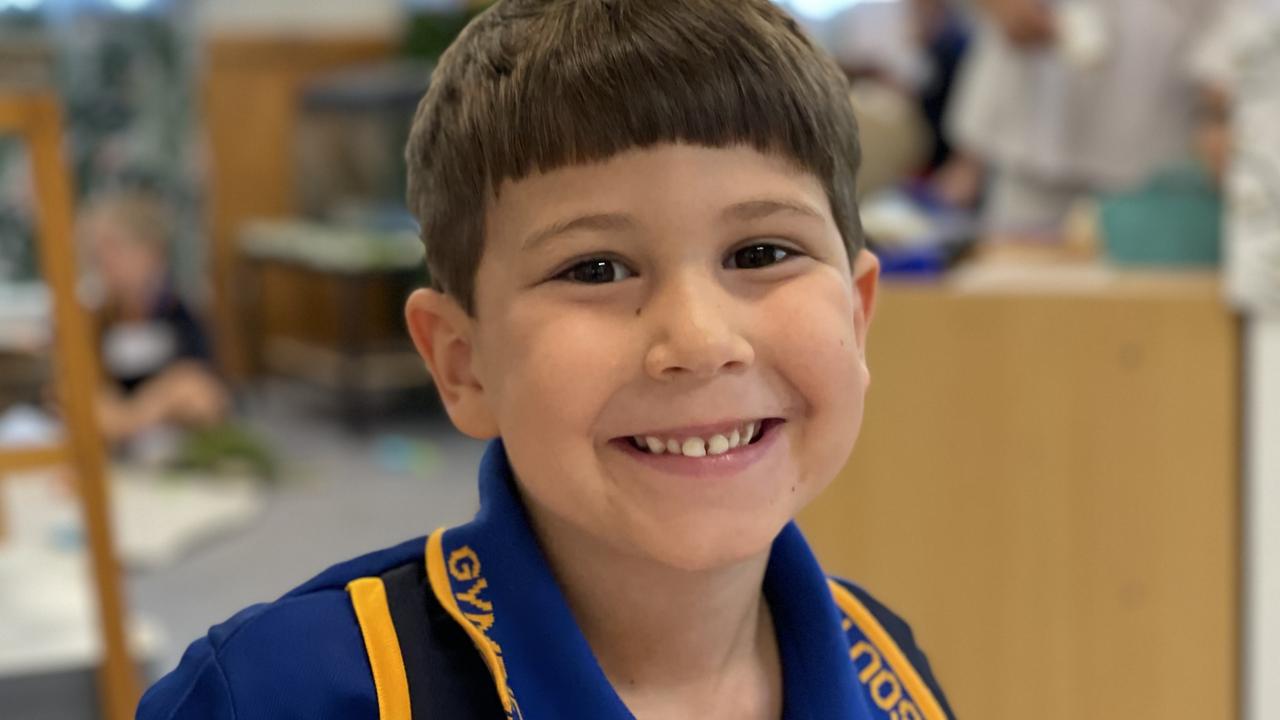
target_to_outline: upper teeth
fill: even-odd
[[[632,439],[638,448],[646,449],[653,454],[678,454],[690,457],[704,457],[708,455],[720,455],[734,448],[746,445],[756,438],[762,427],[760,422],[748,422],[726,434],[716,434],[706,437],[664,438],[656,436],[636,436]]]

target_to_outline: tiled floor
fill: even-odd
[[[275,388],[266,401],[255,402],[249,413],[251,424],[267,437],[284,461],[284,480],[272,491],[266,511],[241,533],[211,541],[172,567],[130,577],[132,607],[160,624],[168,638],[155,666],[160,674],[174,667],[188,643],[243,607],[277,597],[332,564],[470,518],[476,508],[475,470],[484,445],[459,435],[438,411],[377,422],[366,437],[353,436],[341,427],[327,398],[295,388]]]

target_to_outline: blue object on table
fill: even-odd
[[[955,253],[947,246],[936,245],[910,248],[897,248],[875,247],[874,251],[881,264],[882,275],[907,276],[927,276],[943,274],[952,263]]]
[[[881,273],[887,276],[934,276],[943,274],[965,255],[976,240],[977,232],[976,216],[972,212],[948,206],[929,190],[909,186],[880,197],[880,202],[903,203],[928,217],[928,229],[918,236],[887,241],[873,237],[868,237],[868,245],[880,261]]]

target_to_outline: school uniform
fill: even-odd
[[[213,367],[213,348],[200,322],[167,282],[152,303],[145,318],[135,321],[118,321],[110,311],[99,329],[100,352],[106,376],[125,395],[131,394],[179,361],[196,361],[207,367]]]
[[[139,720],[226,718],[334,718],[396,720],[450,719],[601,720],[633,718],[607,680],[575,622],[531,530],[501,441],[492,443],[480,466],[481,508],[472,522],[335,566],[275,602],[248,608],[191,645],[177,669],[149,689],[138,709]],[[938,720],[954,717],[907,625],[854,584],[825,577],[796,526],[790,523],[774,542],[763,586],[777,632],[782,667],[785,720]]]

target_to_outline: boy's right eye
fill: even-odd
[[[588,284],[603,284],[617,282],[631,277],[635,274],[622,262],[605,258],[593,258],[575,264],[556,276],[556,278],[573,282]]]

